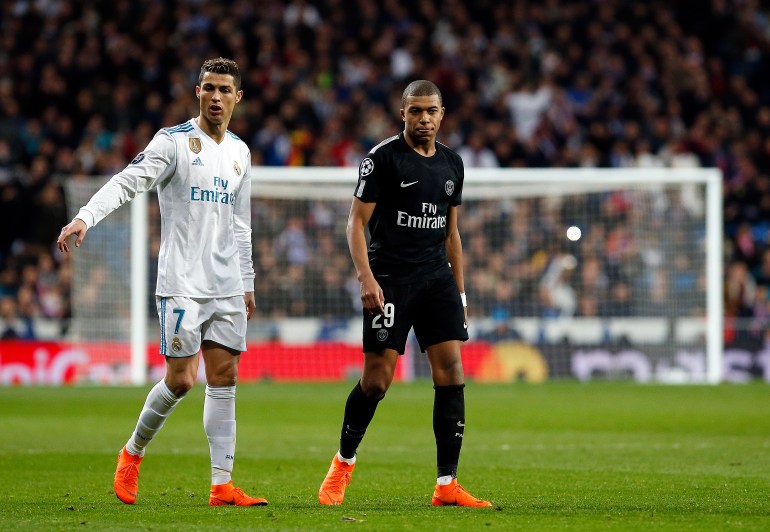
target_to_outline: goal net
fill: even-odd
[[[715,169],[592,169],[492,170],[467,169],[459,222],[463,242],[470,339],[463,351],[466,377],[480,381],[543,380],[547,378],[610,379],[675,382],[719,382],[722,371],[721,177]],[[240,378],[335,379],[356,376],[361,368],[361,329],[359,289],[345,241],[345,226],[356,181],[356,168],[253,168],[252,226],[257,310],[248,327],[249,350],[241,359]],[[153,294],[159,230],[157,200],[150,197],[148,213],[136,229],[144,234],[144,257],[129,254],[130,213],[117,211],[89,233],[87,243],[75,252],[72,341],[130,341],[130,293],[142,285],[147,292],[134,302],[148,321],[140,326],[146,340],[129,379],[138,383],[159,364],[156,354],[158,330]],[[429,377],[429,367],[412,338],[399,366],[399,379]],[[101,184],[70,184],[67,200],[74,213]],[[131,282],[131,264],[149,265],[143,283]]]

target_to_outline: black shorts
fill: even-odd
[[[442,278],[416,283],[382,286],[385,302],[385,313],[381,315],[368,315],[364,310],[363,331],[363,352],[378,352],[387,348],[396,350],[400,354],[404,353],[409,331],[413,327],[422,352],[432,345],[452,340],[468,341],[468,334],[464,311],[456,282],[451,274]]]

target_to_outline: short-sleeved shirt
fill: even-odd
[[[361,162],[355,196],[364,203],[377,203],[368,225],[371,239],[368,251],[369,262],[373,273],[380,284],[402,284],[434,279],[446,274],[449,268],[445,244],[447,233],[447,219],[449,208],[460,204],[464,177],[463,163],[459,155],[446,146],[437,142],[435,155],[423,157],[407,144],[403,132],[376,145]]]

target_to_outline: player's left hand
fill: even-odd
[[[250,320],[256,308],[254,292],[245,292],[244,297],[244,301],[246,306],[247,316],[247,320]]]
[[[79,247],[85,237],[87,230],[88,230],[85,222],[78,218],[74,218],[69,224],[62,228],[62,229],[56,243],[60,251],[65,253],[69,251],[69,246],[67,242],[67,238],[72,235],[76,235],[75,247]]]

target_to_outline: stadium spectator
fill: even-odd
[[[730,317],[750,317],[752,314],[752,307],[755,303],[756,283],[752,276],[751,276],[745,263],[740,261],[734,261],[729,265],[727,282],[725,286],[726,297],[725,310],[726,315]]]
[[[752,272],[757,284],[764,286],[770,286],[770,249],[765,249],[762,253],[759,264],[756,270]]]
[[[0,299],[0,340],[31,340],[35,339],[35,335],[30,317],[21,315],[18,309],[16,297],[5,296]]]
[[[499,167],[499,163],[495,154],[486,144],[482,129],[473,129],[468,135],[466,143],[459,147],[457,152],[463,160],[465,166],[469,168],[473,167],[484,168],[492,168]]]
[[[291,265],[305,265],[310,261],[311,255],[311,251],[304,227],[303,220],[295,216],[287,218],[285,228],[278,234],[275,240],[275,247],[274,251],[280,260]]]

